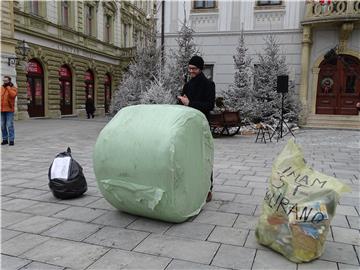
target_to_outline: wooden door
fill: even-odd
[[[326,114],[349,115],[357,115],[356,103],[360,100],[360,61],[354,57],[347,55],[339,55],[338,58],[329,62],[325,60],[321,63],[320,68],[317,90],[316,111],[317,114]]]
[[[28,104],[28,109],[29,117],[43,117],[44,115],[44,94],[43,79],[39,77],[34,77],[30,76],[27,78],[27,82]]]
[[[65,65],[64,65],[60,68],[59,72],[60,88],[60,107],[61,115],[71,115],[72,113],[72,77],[70,69]]]
[[[27,72],[27,91],[28,111],[29,117],[44,117],[44,111],[45,106],[44,101],[44,89],[43,70],[40,64],[35,60],[30,60],[28,65]]]
[[[71,81],[63,80],[61,80],[60,83],[60,105],[61,115],[71,115],[72,113],[72,90]]]

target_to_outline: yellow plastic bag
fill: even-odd
[[[298,263],[311,261],[321,256],[324,249],[324,245],[331,221],[335,214],[336,207],[341,194],[350,191],[350,188],[335,178],[318,172],[306,165],[302,151],[298,145],[291,139],[277,158],[273,165],[269,186],[265,195],[263,203],[263,210],[258,222],[255,234],[258,242],[263,245],[267,246],[280,253],[290,260]]]

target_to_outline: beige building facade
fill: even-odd
[[[182,23],[186,20],[194,30],[194,40],[201,52],[205,61],[206,73],[213,78],[216,84],[217,94],[221,95],[234,80],[234,65],[233,56],[236,51],[241,30],[243,29],[247,52],[254,65],[258,64],[258,53],[262,53],[265,47],[264,38],[270,34],[274,35],[280,47],[280,53],[285,56],[289,69],[289,77],[294,83],[302,104],[301,122],[303,126],[360,128],[360,123],[356,103],[360,101],[360,0],[350,0],[346,1],[334,0],[281,1],[277,0],[259,1],[221,1],[165,1],[164,15],[165,29],[165,46],[166,50],[177,47],[176,38]],[[337,60],[324,61],[325,55],[335,47]],[[158,23],[162,21],[160,9],[158,15]],[[160,32],[160,23],[158,27]]]
[[[21,119],[41,117],[57,118],[71,116],[85,116],[85,102],[88,95],[93,96],[97,115],[103,115],[108,112],[113,92],[119,83],[124,69],[133,57],[135,45],[144,41],[151,25],[148,19],[156,6],[153,0],[147,1],[2,1],[2,75],[10,75],[18,86],[17,109],[16,118]],[[24,44],[30,49],[24,54],[22,48]]]

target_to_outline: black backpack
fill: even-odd
[[[77,161],[73,159],[71,155],[71,150],[69,146],[66,152],[59,153],[55,158],[50,166],[48,173],[49,183],[49,187],[53,194],[57,198],[64,199],[68,199],[75,198],[80,196],[87,191],[87,185],[86,180],[83,173],[83,169]]]

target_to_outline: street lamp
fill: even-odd
[[[22,56],[21,60],[24,60],[27,55],[28,54],[30,50],[30,46],[23,40],[21,43],[16,46],[16,50],[17,48],[20,52],[21,57]],[[14,57],[8,57],[8,65],[11,66],[16,64],[18,59],[20,58]]]

